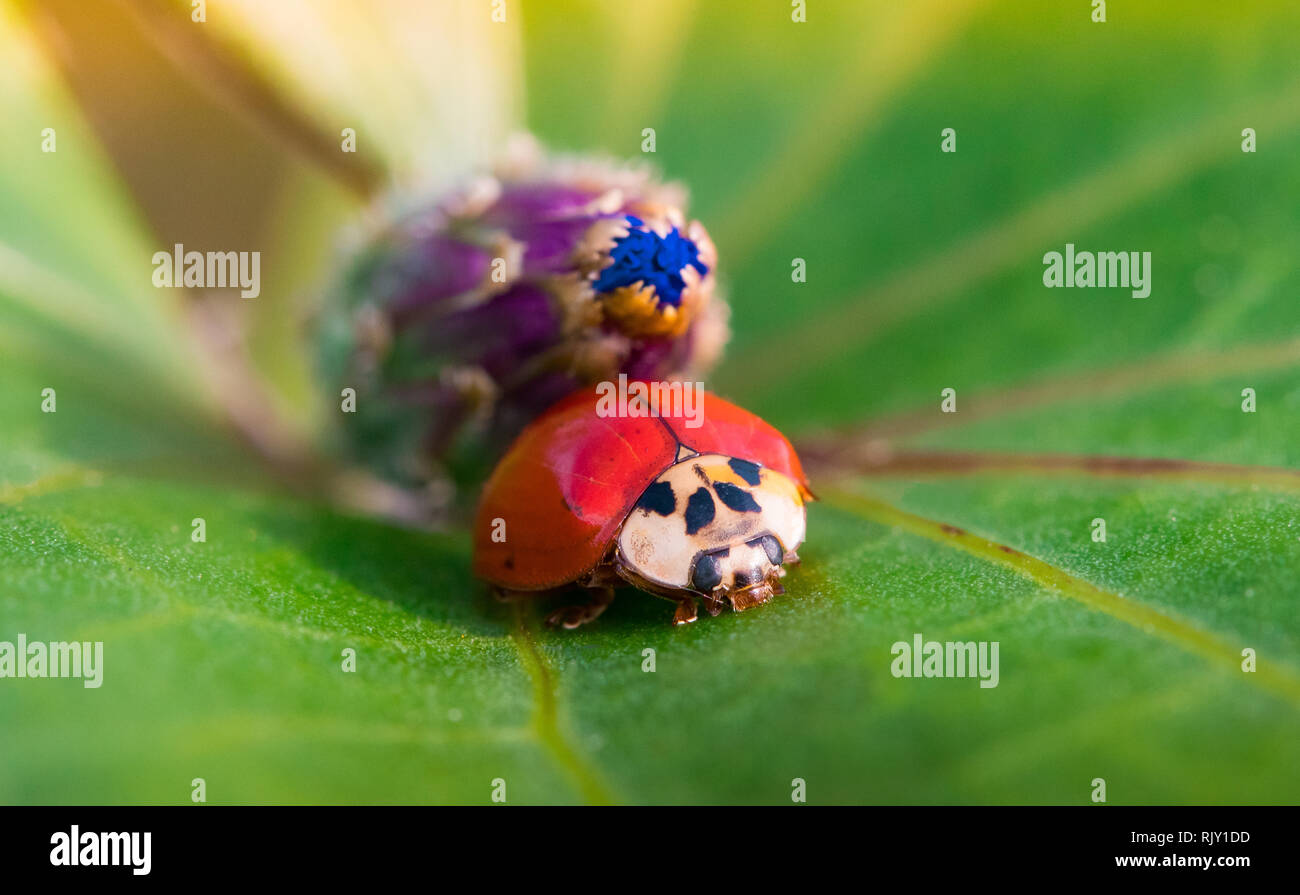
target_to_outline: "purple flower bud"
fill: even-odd
[[[410,483],[427,479],[458,452],[488,463],[521,427],[571,390],[623,374],[644,379],[699,377],[717,361],[727,337],[727,306],[715,292],[716,250],[702,225],[683,216],[684,193],[641,170],[588,159],[545,158],[532,146],[499,166],[493,176],[477,178],[438,200],[404,214],[371,237],[346,267],[321,328],[323,356],[330,381],[357,390],[356,413],[343,420],[350,450],[386,476]]]

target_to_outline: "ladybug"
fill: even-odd
[[[587,389],[558,402],[521,432],[487,481],[476,516],[473,561],[474,573],[496,587],[503,599],[519,599],[575,584],[593,590],[592,602],[551,612],[547,623],[573,629],[597,617],[613,600],[613,587],[626,583],[677,603],[673,624],[695,622],[700,601],[713,617],[728,605],[741,612],[785,592],[780,583],[806,535],[805,503],[814,499],[794,448],[779,431],[750,412],[700,390],[701,415],[603,416],[597,389]]]

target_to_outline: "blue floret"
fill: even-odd
[[[697,245],[674,228],[664,237],[645,228],[643,221],[629,214],[626,219],[631,228],[629,233],[618,240],[610,253],[614,261],[601,272],[594,285],[596,292],[604,292],[641,282],[652,285],[660,303],[679,307],[685,284],[681,273],[688,267],[694,267],[701,276],[708,272],[708,267],[700,259]]]

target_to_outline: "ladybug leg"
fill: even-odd
[[[677,626],[683,625],[695,622],[698,617],[698,608],[696,599],[692,596],[677,597],[677,606],[673,618],[672,623]]]
[[[592,597],[588,604],[564,607],[551,612],[545,620],[549,626],[572,630],[599,617],[611,603],[614,597],[614,589],[610,587],[596,587],[591,590]]]
[[[711,592],[704,597],[704,607],[711,617],[717,617],[727,605],[725,598]]]

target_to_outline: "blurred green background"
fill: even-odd
[[[506,2],[498,24],[490,0],[361,3],[212,0],[197,24],[187,2],[0,3],[0,501],[0,639],[104,640],[105,683],[0,680],[0,802],[188,803],[192,778],[205,778],[209,803],[489,802],[493,778],[507,780],[509,802],[789,802],[792,778],[806,779],[809,802],[1087,803],[1100,776],[1112,803],[1295,802],[1300,796],[1300,473],[1297,294],[1300,289],[1300,9],[1290,2],[1111,4],[1101,25],[1088,2],[807,2],[807,22],[793,23],[787,0]],[[628,591],[595,626],[562,636],[489,599],[468,573],[468,533],[403,531],[288,491],[232,434],[218,397],[239,394],[290,443],[319,441],[334,407],[313,380],[304,324],[355,232],[379,214],[374,189],[418,196],[487,161],[510,132],[527,128],[557,149],[639,157],[643,127],[656,128],[655,166],[691,187],[692,211],[716,238],[735,337],[710,387],[765,416],[807,449],[821,496],[786,597],[756,611],[671,629],[667,604]],[[263,251],[261,297],[203,301],[151,287],[151,254],[176,242]],[[892,678],[890,644],[921,632],[929,640],[998,640],[1001,684]],[[1042,255],[1065,246],[1153,253],[1153,291],[1044,289]],[[216,354],[202,334],[229,323],[249,338]],[[355,127],[359,154],[341,162],[335,134]],[[1185,461],[1141,469],[1095,456]],[[938,412],[943,388],[957,390],[958,413]],[[41,389],[56,388],[58,413],[41,413]],[[192,518],[206,519],[207,543],[190,542]],[[807,283],[791,282],[791,259],[807,260]],[[1257,650],[1258,672],[1239,669],[1242,648]],[[357,673],[340,671],[342,649],[358,651]],[[957,130],[957,153],[939,151],[945,127]],[[1258,412],[1242,413],[1242,388],[1256,389]],[[58,152],[42,153],[42,129],[55,128]],[[1240,151],[1245,127],[1257,131],[1258,152]]]

